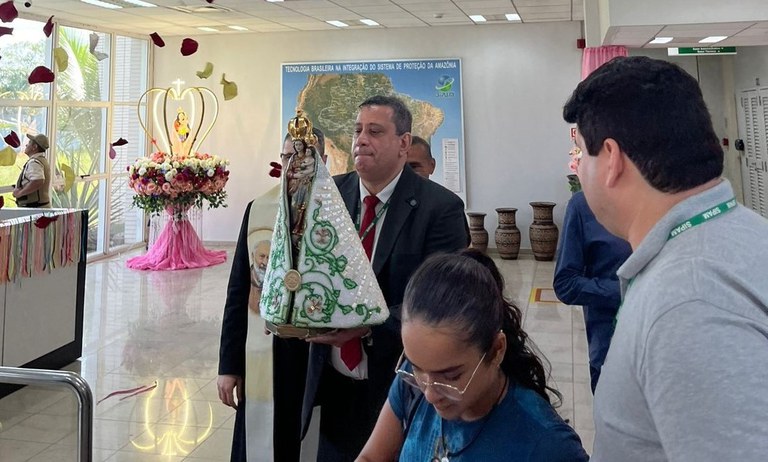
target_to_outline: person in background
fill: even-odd
[[[434,173],[435,167],[436,164],[431,152],[431,148],[428,142],[422,138],[417,136],[413,136],[411,146],[408,151],[407,156],[407,164],[418,174],[427,179]]]
[[[564,303],[570,305],[582,305],[586,329],[589,357],[591,388],[594,393],[605,358],[612,338],[615,320],[621,301],[621,295],[618,278],[616,272],[631,253],[631,248],[627,242],[611,234],[598,222],[590,209],[582,192],[576,192],[567,204],[556,262],[553,284],[556,295]]]
[[[40,208],[50,208],[50,183],[51,179],[50,166],[44,152],[49,148],[49,139],[43,134],[34,135],[27,134],[28,142],[23,152],[30,157],[22,169],[12,193],[19,207]]]
[[[503,278],[491,259],[475,249],[468,249],[458,253],[432,256],[414,274],[407,287],[402,310],[402,335],[404,350],[397,368],[397,375],[373,432],[359,458],[358,462],[401,461],[575,462],[588,460],[579,438],[571,427],[562,420],[552,407],[543,364],[530,347],[527,334],[522,330],[521,311],[503,297]]]
[[[563,108],[563,119],[576,125],[576,145],[584,152],[577,171],[589,207],[606,230],[628,241],[634,251],[618,271],[623,297],[612,342],[596,388],[594,403],[595,431],[593,462],[688,461],[702,462],[729,461],[750,462],[765,461],[768,454],[768,344],[768,244],[768,221],[737,203],[730,183],[722,177],[724,155],[697,80],[673,63],[638,56],[613,59],[593,72],[579,84]]]

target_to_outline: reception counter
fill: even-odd
[[[5,366],[58,369],[80,357],[82,350],[87,231],[87,210],[59,209],[21,209],[0,209],[0,364]]]

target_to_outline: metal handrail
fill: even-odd
[[[67,386],[75,392],[78,400],[78,462],[92,462],[93,395],[87,382],[79,375],[73,372],[63,371],[6,367],[0,366],[0,383],[5,383],[23,385],[38,385]]]

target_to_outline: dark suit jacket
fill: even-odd
[[[245,355],[248,324],[248,305],[251,286],[249,253],[247,240],[250,209],[252,203],[248,203],[245,212],[232,262],[222,323],[222,330],[220,344],[218,374],[245,377]],[[239,406],[236,413],[231,455],[231,462],[246,462],[246,442],[244,406]]]
[[[460,198],[439,184],[422,178],[406,165],[391,198],[379,236],[373,261],[373,268],[390,310],[390,317],[383,325],[372,327],[371,344],[365,346],[368,357],[368,380],[362,381],[367,384],[371,412],[378,414],[385,400],[394,375],[394,367],[402,350],[400,331],[401,318],[400,307],[408,280],[417,267],[431,254],[438,252],[451,252],[467,247],[466,222],[463,203]],[[333,368],[329,363],[330,345],[311,344],[302,418],[303,437],[306,432],[311,416],[324,368]],[[361,200],[360,196],[359,177],[356,172],[333,177],[353,220],[359,212]],[[340,403],[324,402],[321,406],[343,406],[343,396]],[[372,428],[359,428],[360,432],[370,433]]]
[[[250,277],[250,263],[247,239],[249,218],[251,203],[249,203],[246,208],[232,262],[222,323],[222,330],[220,346],[218,375],[235,375],[245,377],[245,351],[248,323],[248,303],[251,286]]]

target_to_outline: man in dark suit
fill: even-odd
[[[438,252],[451,252],[465,247],[468,240],[463,203],[459,197],[442,186],[422,178],[406,165],[407,153],[411,143],[411,113],[400,100],[392,97],[377,96],[368,99],[359,106],[353,140],[355,171],[334,178],[352,218],[365,237],[372,232],[372,266],[390,310],[390,318],[383,325],[342,330],[334,334],[311,339],[302,416],[302,435],[306,433],[314,405],[319,405],[321,409],[318,461],[341,462],[354,460],[370,435],[394,377],[394,368],[402,349],[400,333],[400,306],[409,277],[428,255]],[[362,357],[356,365],[349,365],[343,351],[357,342],[363,347]],[[366,226],[366,212],[373,217],[372,225]]]

